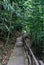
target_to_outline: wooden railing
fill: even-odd
[[[25,40],[24,47],[27,58],[28,62],[28,65],[39,65],[39,63],[33,53],[31,49]]]

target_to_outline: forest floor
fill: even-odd
[[[5,46],[3,41],[1,39],[0,42],[0,65],[6,65],[7,64],[12,52],[14,45],[15,44],[11,44],[11,46],[9,48]]]

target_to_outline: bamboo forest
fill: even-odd
[[[44,0],[0,0],[0,65],[44,65]]]

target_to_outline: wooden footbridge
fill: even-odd
[[[24,47],[22,46],[22,40],[21,40],[22,37],[18,37],[16,41],[16,43],[13,52],[11,55],[7,65],[41,65],[41,64],[39,64],[39,63],[34,55],[30,47],[27,45],[27,42],[25,40]],[[43,64],[42,65],[43,65]]]

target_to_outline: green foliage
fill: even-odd
[[[26,9],[25,13],[26,11],[25,15],[26,19],[26,28],[27,32],[29,32],[30,37],[31,35],[32,44],[32,48],[33,46],[36,50],[35,49],[36,54],[34,55],[37,55],[39,58],[41,56],[42,57],[44,49],[44,15],[43,17],[44,13],[44,11],[43,13],[44,9],[43,5],[44,7],[43,1],[39,0],[40,1],[36,0],[29,0],[25,3],[24,4],[24,5]],[[39,50],[38,51],[38,49],[39,49]]]
[[[3,34],[3,38],[5,38],[6,39],[6,43],[8,43],[9,42],[9,36],[10,36],[10,34],[12,34],[14,30],[22,31],[22,28],[24,30],[25,29],[29,35],[31,36],[32,46],[36,48],[36,54],[37,54],[37,56],[39,57],[39,55],[41,56],[42,54],[41,53],[43,53],[44,50],[44,1],[43,0],[0,0],[0,6],[1,8],[0,8],[0,29],[2,34]],[[38,52],[40,52],[40,54],[38,55]],[[37,52],[37,51],[39,51]],[[9,35],[9,36],[8,35]],[[39,50],[38,49],[39,49]]]

